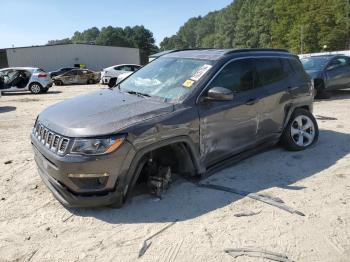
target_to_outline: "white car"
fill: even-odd
[[[11,68],[5,68],[0,70],[0,90],[2,90],[2,93],[6,92],[25,91],[29,91],[34,94],[44,93],[48,91],[51,86],[52,86],[53,82],[48,73],[43,70],[39,68],[29,67],[13,67]]]
[[[131,73],[136,71],[141,68],[141,65],[133,64],[122,64],[113,66],[103,69],[103,70],[101,74],[101,83],[104,84],[108,84],[114,86],[117,81],[118,76],[125,73],[131,72]]]

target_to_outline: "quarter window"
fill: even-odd
[[[232,62],[223,68],[223,69],[215,78],[210,84],[210,88],[217,87],[223,87],[231,90],[235,93],[237,93],[252,89],[253,87],[254,71],[251,59],[243,59],[245,60],[240,60]]]
[[[260,58],[255,60],[255,63],[257,75],[257,87],[275,83],[283,79],[285,76],[282,65],[280,59],[276,58]]]

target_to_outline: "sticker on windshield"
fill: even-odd
[[[183,84],[183,86],[188,88],[192,87],[192,86],[194,83],[194,81],[192,80],[186,80]]]
[[[207,64],[203,64],[205,65],[201,66],[191,78],[191,80],[197,81],[204,76],[204,74],[212,68],[212,65]]]

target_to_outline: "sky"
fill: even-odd
[[[131,0],[128,1],[112,0],[95,1],[87,0],[15,0],[0,0],[1,11],[0,20],[0,48],[40,45],[46,44],[48,40],[60,39],[70,37],[77,31],[81,31],[95,26],[99,28],[110,25],[121,27],[139,25],[143,25],[153,32],[157,45],[161,42],[164,37],[174,35],[182,25],[190,18],[195,16],[204,15],[211,11],[219,10],[232,2],[232,0]]]

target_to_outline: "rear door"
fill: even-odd
[[[77,81],[77,74],[78,70],[72,70],[66,73],[61,76],[62,80],[64,83],[65,84],[75,84]]]
[[[257,134],[258,122],[258,116],[260,109],[260,103],[259,96],[254,89],[254,69],[252,65],[252,59],[242,59],[231,62],[225,66],[211,82],[202,95],[206,96],[207,91],[211,88],[216,87],[223,87],[234,91],[234,99],[231,101],[209,101],[201,102],[198,107],[200,119],[200,143],[202,159],[205,165],[209,166],[231,155],[242,151],[255,143]]]
[[[341,56],[342,57],[337,57],[333,58],[327,66],[326,69],[327,85],[327,89],[331,89],[348,88],[350,87],[350,61],[349,57]]]
[[[277,135],[277,133],[281,132],[285,116],[285,106],[291,102],[293,90],[291,90],[297,87],[291,87],[290,77],[293,77],[291,71],[292,71],[291,67],[286,59],[281,59],[278,57],[260,57],[254,59],[257,77],[256,80],[256,86],[260,91],[262,95],[261,101],[262,105],[261,111],[259,117],[259,127],[258,136],[260,141],[271,136]]]

